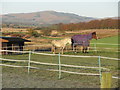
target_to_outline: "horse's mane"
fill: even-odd
[[[65,37],[67,38],[63,38],[66,39],[70,39],[70,37]]]
[[[55,41],[62,41],[68,39],[72,39],[69,37],[64,38],[59,40],[52,40]]]
[[[96,32],[92,32],[92,35],[96,35]]]

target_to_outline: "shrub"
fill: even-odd
[[[28,28],[27,30],[29,35],[36,37],[39,37],[40,35],[38,32],[31,28]]]
[[[43,30],[42,33],[43,31],[43,35],[48,36],[50,36],[52,31],[50,30]]]

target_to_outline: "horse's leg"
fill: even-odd
[[[81,53],[83,49],[83,46],[79,46],[82,48],[80,48],[81,50],[80,49]]]
[[[51,51],[52,54],[54,51],[54,46],[52,46]]]
[[[84,48],[83,46],[82,52],[84,53]]]
[[[59,53],[63,54],[61,53],[63,53],[63,48],[61,46],[59,49]]]
[[[65,49],[67,53],[68,51],[68,49],[66,45]]]
[[[74,46],[72,42],[71,46],[73,51],[74,51]]]
[[[65,46],[63,47],[62,48],[62,55],[64,52]]]
[[[53,54],[55,54],[55,47],[53,45]]]
[[[62,53],[63,55],[63,50],[64,48],[62,46]]]
[[[85,53],[85,46],[83,46],[82,52]]]
[[[90,48],[91,47],[87,47],[87,52],[89,52]]]
[[[86,45],[85,49],[85,53],[89,53],[87,51],[88,47]]]
[[[73,52],[74,50],[74,42],[72,38],[71,41],[72,42],[71,45]]]
[[[75,46],[73,46],[73,53],[75,50]]]
[[[75,46],[73,42],[71,45],[73,52],[77,53],[76,52],[76,44]]]
[[[56,47],[54,45],[53,50],[53,54],[57,53],[56,52]]]
[[[77,48],[76,50],[77,46],[73,46],[75,47],[75,53],[77,53]]]

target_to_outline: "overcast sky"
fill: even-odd
[[[40,0],[2,0],[2,2],[0,4],[2,7],[0,7],[0,14],[17,13],[23,13],[36,12],[50,10],[61,12],[72,13],[77,14],[81,16],[85,16],[99,18],[114,17],[118,16],[118,0],[68,0],[70,1],[66,0],[60,0],[55,2],[55,0],[44,0],[44,2],[43,2]]]

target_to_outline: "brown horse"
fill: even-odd
[[[89,34],[80,35],[76,35],[72,36],[71,40],[72,44],[71,44],[73,51],[75,47],[75,53],[76,51],[76,46],[79,45],[83,47],[83,48],[82,52],[85,53],[87,53],[88,48],[90,44],[90,40],[93,39],[93,38],[97,40],[98,38],[96,34],[96,32],[93,32]]]

